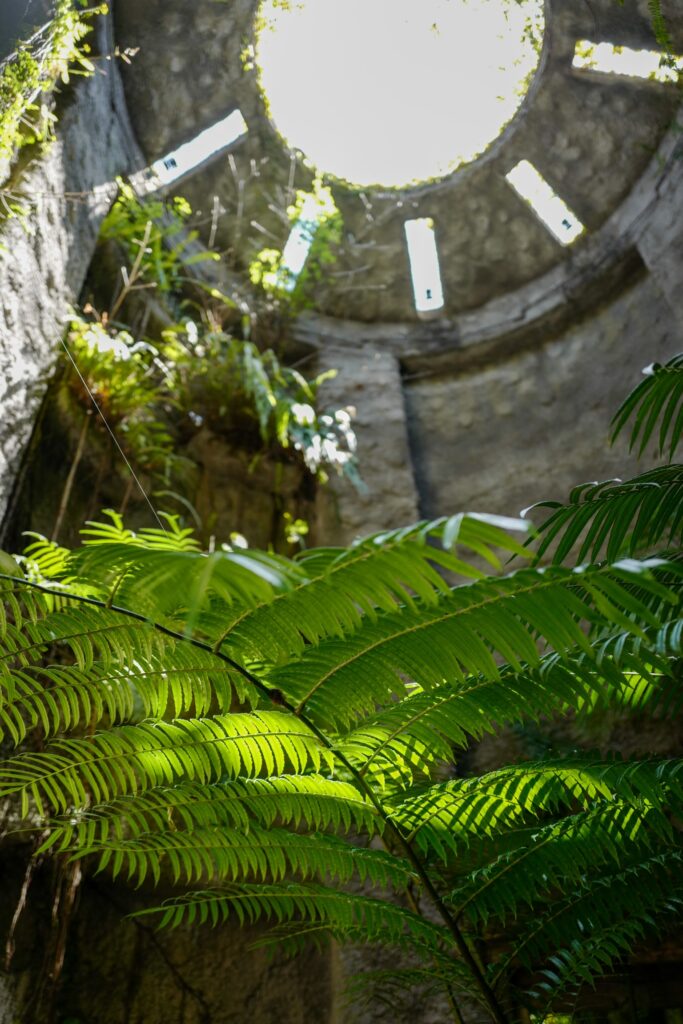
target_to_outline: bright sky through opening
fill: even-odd
[[[292,290],[304,266],[314,239],[318,225],[319,205],[314,196],[308,196],[303,205],[298,218],[291,232],[282,254],[281,269],[283,276],[283,286],[288,290]]]
[[[560,243],[566,245],[570,244],[584,232],[584,226],[563,200],[559,197],[531,163],[523,159],[507,173],[506,178],[519,195],[529,203],[537,215]]]
[[[267,25],[259,35],[257,54],[262,83],[276,127],[291,147],[298,149],[322,171],[361,185],[398,186],[443,175],[484,151],[516,112],[538,60],[538,53],[525,29],[531,27],[537,42],[543,33],[542,0],[519,5],[512,0],[457,0],[306,0],[292,3],[290,10],[277,9],[276,0],[264,0],[261,11]]]
[[[194,138],[152,165],[152,171],[163,184],[171,183],[195,168],[215,154],[235,142],[247,132],[247,125],[240,111],[235,109],[231,114],[203,131]]]
[[[682,57],[674,57],[675,67],[662,63],[662,53],[658,51],[644,50],[637,50],[624,46],[619,46],[608,43],[594,43],[589,40],[580,40],[576,45],[573,66],[581,70],[591,70],[603,73],[650,79],[665,83],[678,81],[682,62]]]
[[[416,309],[418,313],[436,312],[444,307],[444,299],[439,260],[433,223],[429,217],[405,221],[405,228]]]

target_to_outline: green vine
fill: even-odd
[[[90,45],[84,40],[91,30],[93,17],[107,13],[108,7],[103,3],[83,10],[85,0],[79,0],[80,9],[75,8],[71,0],[57,0],[54,18],[30,39],[21,43],[0,68],[0,158],[9,159],[18,148],[31,143],[48,141],[52,136],[56,119],[45,98],[60,82],[67,83],[72,74],[93,74],[94,67],[89,57]]]

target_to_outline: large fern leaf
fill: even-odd
[[[12,796],[20,797],[25,814],[31,797],[42,815],[48,806],[59,812],[65,812],[72,806],[86,806],[92,801],[99,803],[181,779],[189,779],[204,783],[228,777],[282,774],[287,768],[296,773],[311,768],[317,770],[331,759],[329,753],[305,725],[293,716],[282,712],[263,711],[249,714],[217,715],[202,719],[179,719],[173,722],[143,722],[135,726],[123,726],[83,738],[54,740],[44,752],[24,752],[5,762],[0,781],[0,798]]]
[[[625,427],[629,420],[633,419],[629,443],[630,450],[638,446],[639,456],[643,453],[658,425],[659,429],[656,445],[660,455],[664,455],[667,449],[669,458],[673,457],[683,431],[683,409],[680,402],[683,397],[683,355],[677,355],[663,365],[653,363],[643,371],[645,378],[630,394],[617,411],[612,422],[612,440],[616,438]]]
[[[305,649],[294,670],[288,665],[268,673],[269,683],[286,694],[299,710],[330,727],[343,728],[410,691],[406,677],[424,688],[434,688],[450,678],[464,682],[466,673],[496,680],[500,677],[495,654],[519,669],[523,663],[534,666],[540,661],[539,640],[560,651],[580,647],[588,653],[591,649],[582,627],[586,620],[619,627],[642,636],[642,623],[659,626],[657,619],[633,590],[635,583],[646,593],[676,605],[679,598],[656,579],[657,561],[626,562],[610,567],[571,571],[555,568],[551,570],[523,570],[502,579],[488,579],[455,589],[435,605],[391,613],[365,622],[353,635],[343,641],[330,640]]]
[[[524,513],[537,509],[549,509],[550,513],[540,527],[540,538],[535,547],[535,556],[538,561],[552,548],[552,562],[564,563],[577,547],[576,561],[597,561],[602,557],[612,562],[626,555],[634,555],[644,550],[661,549],[679,550],[683,523],[683,470],[678,464],[652,470],[626,482],[612,480],[585,484],[572,490],[568,504],[546,501],[538,503]]]

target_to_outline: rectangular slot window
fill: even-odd
[[[236,110],[225,118],[206,129],[194,138],[152,165],[150,177],[160,184],[169,184],[193,170],[214,155],[237,141],[248,132],[247,125],[240,111]]]
[[[538,217],[561,244],[569,245],[585,231],[584,226],[563,200],[559,197],[531,163],[523,159],[506,175],[506,179],[515,190],[532,208]]]
[[[289,292],[293,289],[300,274],[305,264],[318,228],[321,211],[320,205],[315,196],[310,195],[305,200],[282,253],[282,258],[280,266],[280,274],[282,287]]]
[[[439,259],[433,222],[431,218],[419,218],[404,222],[415,302],[415,308],[418,313],[436,312],[444,307],[444,298]]]
[[[664,57],[660,51],[636,50],[629,47],[607,43],[595,43],[588,40],[579,40],[576,44],[572,67],[579,69],[652,80],[663,83],[678,83],[683,59],[679,57]]]

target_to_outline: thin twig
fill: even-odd
[[[124,280],[124,286],[110,312],[110,319],[114,320],[116,316],[128,295],[135,285],[137,280],[141,273],[141,265],[151,236],[152,226],[152,221],[147,221],[143,238],[138,244],[138,251],[129,274],[125,268],[122,268],[122,273]]]
[[[57,541],[68,506],[73,488],[77,471],[83,455],[88,431],[92,416],[89,409],[85,416],[81,430],[77,447],[62,494],[57,516],[51,538],[53,542]]]

